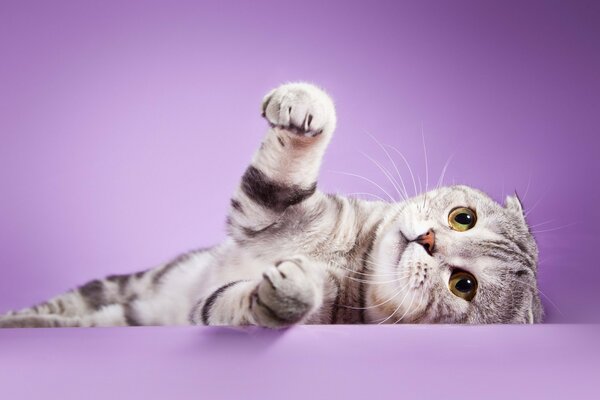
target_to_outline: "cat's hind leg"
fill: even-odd
[[[138,293],[146,285],[142,282],[150,277],[143,277],[152,271],[128,275],[114,275],[102,280],[94,280],[74,290],[69,291],[37,305],[17,311],[12,311],[0,316],[0,328],[63,327],[119,326],[132,325],[131,308],[134,303]]]
[[[134,274],[124,275],[112,275],[105,279],[99,279],[91,281],[73,290],[69,291],[37,305],[17,311],[11,311],[0,317],[3,321],[10,317],[23,319],[31,317],[30,321],[34,321],[36,317],[41,317],[40,321],[53,321],[61,318],[70,319],[76,321],[83,317],[93,314],[108,306],[116,304],[126,304],[136,297],[142,292],[147,290],[146,287],[150,287],[152,282],[151,275],[154,271],[150,270]]]
[[[187,322],[187,312],[183,312],[179,320],[174,321],[173,316],[179,307],[189,309],[185,294],[180,292],[178,297],[167,293],[164,298],[170,299],[172,307],[168,312],[156,313],[149,318],[146,314],[139,312],[144,302],[161,297],[168,288],[171,279],[193,281],[200,276],[213,259],[210,249],[200,249],[183,254],[171,261],[152,269],[131,274],[111,275],[104,279],[93,280],[79,287],[32,307],[0,315],[0,327],[109,326],[163,325]]]

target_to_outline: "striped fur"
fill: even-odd
[[[119,326],[195,324],[216,325],[257,325],[275,328],[301,323],[329,324],[342,323],[523,323],[540,322],[542,314],[536,283],[537,247],[528,228],[518,199],[510,197],[504,207],[477,190],[463,186],[441,188],[399,203],[372,202],[319,192],[316,184],[322,157],[334,131],[336,119],[333,103],[323,91],[309,84],[288,84],[271,91],[263,100],[263,114],[270,127],[263,142],[243,176],[233,197],[227,221],[228,238],[217,247],[190,252],[154,269],[93,281],[39,305],[0,316],[0,327]],[[454,267],[469,271],[478,278],[479,292],[469,303],[448,291],[449,276]],[[459,205],[477,210],[477,225],[470,231],[459,233],[448,228],[447,219],[448,212]],[[429,230],[435,233],[435,246],[424,248],[415,239]]]

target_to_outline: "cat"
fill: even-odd
[[[110,276],[102,280],[95,280],[37,306],[6,314],[0,318],[0,327],[74,327],[164,325],[254,325],[271,328],[282,328],[297,324],[411,323],[539,323],[543,316],[536,280],[538,256],[537,245],[525,219],[523,208],[517,196],[508,196],[502,206],[480,191],[461,185],[439,188],[398,203],[365,200],[321,193],[316,186],[321,160],[336,126],[336,116],[333,100],[321,89],[309,83],[289,83],[272,90],[262,101],[262,114],[270,128],[232,198],[227,223],[227,240],[214,247],[190,252],[156,268],[132,274]]]

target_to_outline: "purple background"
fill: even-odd
[[[275,2],[95,2],[21,2],[0,2],[0,309],[20,308],[39,301],[96,277],[139,270],[160,263],[186,250],[219,242],[223,237],[228,200],[266,128],[258,113],[264,92],[285,81],[308,80],[324,86],[337,101],[339,128],[325,159],[320,188],[340,193],[365,192],[386,196],[370,183],[335,171],[364,175],[394,193],[386,178],[361,151],[392,168],[367,131],[382,142],[400,148],[424,186],[435,184],[448,157],[453,155],[444,183],[467,183],[483,189],[499,200],[516,189],[523,199],[541,247],[540,282],[549,322],[600,321],[599,265],[594,255],[599,238],[598,137],[600,122],[600,8],[597,2],[447,2],[432,3],[299,1],[292,5]],[[426,173],[421,131],[427,146],[429,180]],[[397,157],[405,180],[411,178]]]
[[[433,186],[449,156],[454,155],[444,181],[470,184],[483,189],[499,200],[516,189],[523,197],[541,249],[540,282],[549,322],[600,322],[600,269],[594,255],[599,239],[598,138],[600,122],[600,7],[598,2],[456,2],[329,2],[238,2],[59,2],[2,1],[0,7],[0,310],[27,306],[98,276],[139,270],[165,261],[182,251],[220,242],[229,198],[266,128],[259,116],[259,103],[265,91],[287,80],[311,80],[328,89],[338,103],[339,129],[324,163],[320,188],[344,193],[365,192],[385,196],[377,187],[363,180],[333,171],[364,175],[393,195],[393,188],[363,152],[392,168],[369,134],[403,151],[423,185]],[[533,394],[540,397],[596,398],[600,353],[597,325],[535,326],[327,326],[296,327],[285,332],[254,330],[245,333],[215,328],[167,328],[24,330],[0,330],[0,397],[17,398],[260,398],[470,397],[503,398]],[[429,180],[426,173],[422,134],[427,146]],[[401,164],[405,181],[411,177]]]

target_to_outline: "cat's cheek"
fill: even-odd
[[[397,272],[400,261],[408,243],[401,233],[395,229],[390,229],[375,242],[372,257],[373,264],[376,268],[384,270],[387,272]]]

